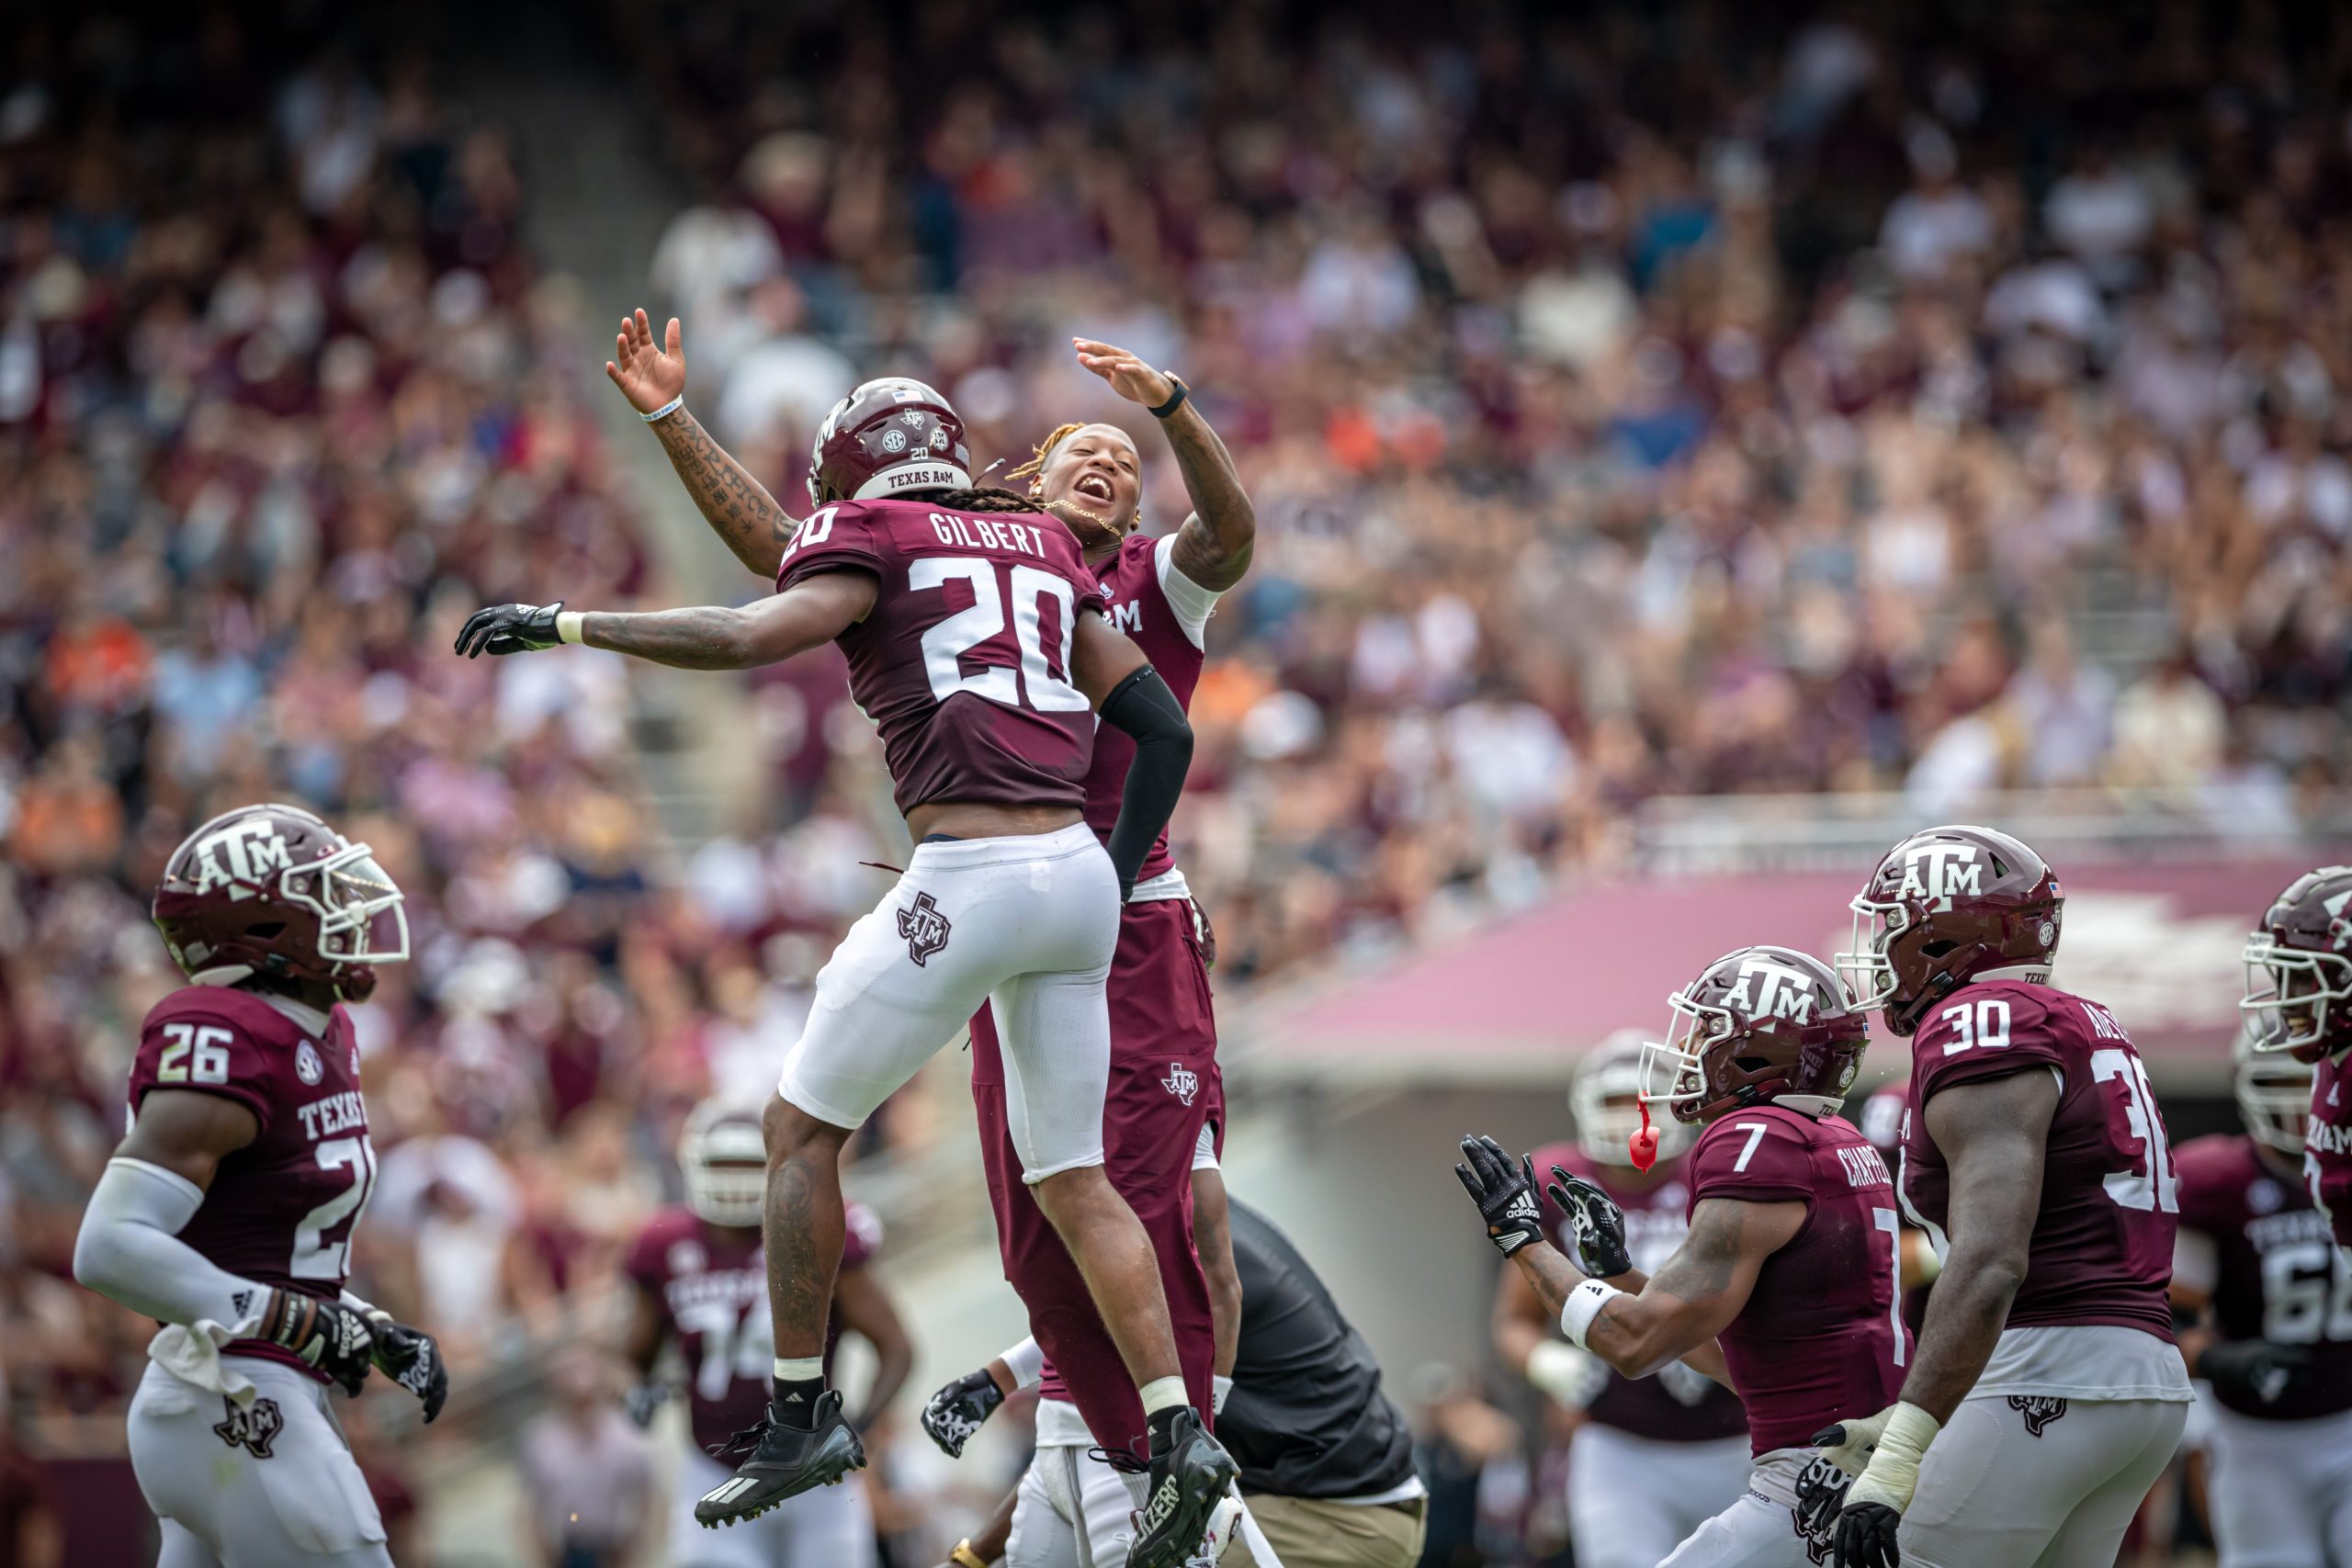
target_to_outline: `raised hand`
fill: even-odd
[[[680,322],[675,317],[669,319],[662,343],[657,344],[646,311],[640,308],[623,320],[616,340],[616,357],[605,366],[608,377],[640,414],[651,413],[683,394],[686,375]]]
[[[1121,397],[1149,409],[1166,403],[1175,393],[1175,381],[1126,350],[1094,340],[1073,338],[1072,344],[1080,366],[1105,380]]]
[[[1567,1218],[1574,1233],[1579,1267],[1590,1277],[1607,1280],[1627,1272],[1632,1267],[1626,1235],[1626,1222],[1621,1208],[1595,1184],[1555,1165],[1550,1168],[1555,1180],[1546,1187],[1551,1198]]]
[[[1529,1158],[1523,1155],[1516,1163],[1493,1139],[1480,1136],[1465,1136],[1459,1145],[1465,1159],[1454,1168],[1457,1178],[1478,1208],[1490,1241],[1506,1258],[1543,1238],[1542,1208]]]

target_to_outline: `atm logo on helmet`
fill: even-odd
[[[270,820],[260,816],[240,820],[202,840],[196,847],[196,891],[204,894],[226,886],[232,897],[252,897],[274,872],[281,872],[291,867],[291,851]]]
[[[1902,879],[1895,891],[1898,897],[1932,902],[1939,912],[1949,911],[1956,895],[1981,895],[1984,869],[1976,845],[1964,843],[1935,843],[1906,850]]]
[[[1803,1025],[1810,1022],[1816,995],[1812,976],[1801,968],[1762,956],[1750,956],[1742,962],[1737,978],[1723,998],[1723,1006],[1752,1018],[1777,1017]]]

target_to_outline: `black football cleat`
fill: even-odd
[[[704,1528],[716,1528],[758,1517],[789,1498],[818,1486],[833,1484],[867,1463],[858,1437],[842,1416],[842,1395],[829,1389],[819,1396],[813,1429],[786,1426],[775,1419],[773,1407],[764,1418],[711,1450],[718,1459],[746,1454],[733,1475],[697,1500],[694,1516]]]
[[[1219,1506],[1238,1475],[1237,1464],[1204,1427],[1195,1412],[1185,1409],[1173,1419],[1170,1447],[1150,1460],[1145,1504],[1132,1515],[1136,1536],[1127,1559],[1127,1568],[1179,1568],[1199,1554]]]

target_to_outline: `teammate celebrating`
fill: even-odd
[[[1892,1396],[1906,1355],[1896,1286],[1896,1215],[1893,1186],[1876,1151],[1837,1112],[1858,1071],[1869,1032],[1826,964],[1789,949],[1759,945],[1723,956],[1669,1000],[1675,1019],[1666,1040],[1644,1046],[1643,1099],[1702,1129],[1688,1159],[1689,1235],[1652,1276],[1634,1266],[1626,1215],[1596,1183],[1555,1166],[1549,1197],[1572,1229],[1575,1263],[1550,1241],[1531,1158],[1514,1162],[1491,1139],[1465,1138],[1456,1173],[1486,1220],[1489,1237],[1558,1320],[1570,1343],[1630,1377],[1646,1377],[1679,1358],[1735,1389],[1746,1405],[1754,1465],[1747,1490],[1663,1558],[1671,1568],[1736,1564],[1804,1568],[1815,1550],[1797,1517],[1801,1481],[1822,1472],[1812,1446],[1823,1423],[1839,1409]]]
[[[422,1401],[426,1422],[439,1414],[449,1386],[436,1342],[345,1292],[352,1236],[376,1174],[352,1023],[343,1005],[372,993],[376,965],[408,956],[401,893],[364,844],[351,843],[310,812],[279,804],[237,808],[200,826],[170,857],[153,900],[153,918],[189,985],[160,1001],[144,1021],[128,1088],[131,1125],[91,1197],[75,1247],[74,1273],[82,1284],[164,1324],[129,1413],[130,1448],[140,1487],[162,1524],[161,1568],[269,1568],[297,1561],[342,1568],[390,1568],[380,1516],[326,1402],[330,1386],[356,1395],[373,1366]]]
[[[2352,1248],[2352,1095],[2346,1092],[2352,1045],[2352,866],[2321,867],[2300,877],[2278,896],[2245,947],[2247,989],[2240,1006],[2254,1021],[2253,1049],[2262,1053],[2285,1053],[2316,1066],[2305,1134],[2304,1175],[2312,1198],[2330,1222],[2337,1247]]]
[[[1502,1264],[1492,1329],[1497,1354],[1565,1409],[1584,1414],[1568,1450],[1567,1507],[1577,1563],[1591,1568],[1654,1568],[1702,1523],[1741,1496],[1751,1467],[1746,1412],[1729,1391],[1681,1361],[1668,1362],[1655,1377],[1631,1378],[1558,1337],[1556,1307],[1547,1307],[1520,1266]],[[1535,1170],[1561,1168],[1599,1187],[1625,1216],[1629,1257],[1637,1269],[1656,1272],[1687,1235],[1688,1176],[1680,1157],[1691,1133],[1679,1120],[1666,1123],[1657,1162],[1645,1172],[1631,1164],[1630,1140],[1640,1125],[1641,1046],[1638,1031],[1625,1031],[1590,1053],[1577,1067],[1568,1097],[1577,1132],[1575,1143],[1548,1145],[1531,1156]],[[1545,1235],[1563,1253],[1574,1253],[1570,1217],[1546,1201]]]
[[[1858,1002],[1913,1041],[1914,1064],[1901,1163],[1904,1208],[1943,1259],[1900,1403],[1825,1434],[1828,1456],[1849,1473],[1867,1460],[1836,1521],[1839,1568],[1908,1562],[1948,1568],[2111,1562],[2140,1502],[2177,1450],[2191,1394],[2165,1299],[2179,1203],[2172,1156],[2143,1065],[2111,1011],[2048,985],[2064,906],[2058,881],[2042,858],[2013,837],[1976,826],[1943,826],[1895,845],[1853,902],[1856,944],[1837,960]]]
[[[2235,1093],[2245,1133],[2195,1138],[2176,1151],[2180,1213],[2172,1278],[2172,1301],[2200,1325],[2182,1340],[2193,1375],[2209,1381],[2218,1409],[2211,1410],[2210,1508],[2222,1568],[2352,1562],[2352,1259],[2336,1247],[2300,1179],[2313,1068],[2281,1055],[2256,1053],[2243,1032],[2235,1046]]]
[[[1190,1397],[1201,1404],[1232,1360],[1232,1260],[1215,1236],[1194,1236],[1188,1176],[1204,1126],[1223,1127],[1206,931],[1162,837],[1152,845],[1122,917],[1108,991],[1112,1047],[1104,1134],[1108,1177],[1135,1210],[1156,1250]],[[1126,433],[1111,423],[1060,425],[1011,477],[1029,479],[1028,498],[1067,525],[1100,581],[1104,614],[1142,648],[1180,704],[1187,705],[1204,662],[1204,628],[1219,597],[1243,577],[1255,547],[1255,515],[1227,452],[1182,383],[1111,344],[1074,339],[1079,363],[1158,419],[1194,509],[1176,530],[1156,539],[1139,535],[1140,457]],[[1021,1181],[996,1016],[985,1006],[972,1017],[973,1092],[982,1128],[982,1151],[1007,1276],[1031,1307],[1033,1333],[1048,1353],[1047,1387],[1067,1390],[1089,1429],[1085,1443],[1133,1457],[1145,1451],[1144,1412],[1069,1253]],[[770,495],[698,426],[683,405],[685,368],[679,322],[671,320],[659,344],[642,310],[624,321],[607,373],[655,430],[700,513],[748,568],[772,577],[792,525]],[[1085,787],[1085,820],[1107,840],[1118,818],[1135,747],[1123,734],[1099,732]]]
[[[679,1148],[685,1202],[659,1212],[641,1231],[625,1267],[636,1297],[628,1356],[648,1379],[629,1398],[631,1415],[648,1426],[669,1390],[650,1378],[665,1344],[676,1342],[684,1359],[692,1439],[684,1461],[668,1560],[673,1568],[759,1568],[800,1562],[865,1568],[875,1561],[875,1527],[859,1477],[793,1497],[774,1512],[741,1528],[715,1533],[695,1518],[694,1499],[725,1481],[725,1472],[707,1455],[757,1421],[766,1406],[773,1351],[760,1233],[766,1170],[759,1105],[713,1099],[697,1107],[688,1120]],[[825,1360],[829,1379],[833,1349],[843,1331],[863,1336],[877,1355],[875,1380],[853,1428],[863,1432],[898,1393],[912,1362],[912,1348],[889,1296],[866,1265],[879,1247],[879,1221],[862,1205],[851,1204],[827,1332]]]
[[[956,1032],[985,998],[1006,1023],[1008,1100],[1024,1176],[1114,1336],[1149,1428],[1149,1478],[1134,1564],[1164,1568],[1198,1541],[1234,1471],[1188,1399],[1150,1241],[1103,1172],[1102,1121],[1110,1045],[1103,993],[1122,904],[1170,816],[1190,759],[1191,735],[1180,706],[1137,648],[1103,621],[1099,591],[1068,531],[1009,491],[972,489],[961,421],[936,391],[915,381],[866,382],[834,408],[819,432],[808,481],[814,510],[782,554],[776,595],[749,609],[705,608],[627,615],[511,604],[477,612],[459,634],[460,653],[516,653],[574,641],[690,669],[739,669],[776,661],[835,639],[848,659],[853,695],[876,723],[915,852],[894,892],[854,927],[820,976],[814,1009],[763,1116],[769,1173],[763,1232],[777,1358],[770,1416],[744,1436],[742,1466],[696,1505],[705,1522],[734,1522],[863,1465],[864,1454],[820,1370],[826,1312],[843,1241],[838,1158],[850,1134]],[[1137,744],[1107,854],[1080,817],[1096,710]]]

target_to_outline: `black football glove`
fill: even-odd
[[[951,1458],[959,1458],[965,1446],[1005,1397],[990,1373],[985,1369],[965,1374],[936,1391],[919,1416],[922,1427],[937,1446]]]
[[[1833,1545],[1834,1568],[1898,1568],[1902,1559],[1897,1538],[1902,1514],[1884,1504],[1866,1502],[1847,1506],[1837,1517]]]
[[[1810,1543],[1826,1549],[1833,1544],[1837,1525],[1853,1478],[1826,1454],[1815,1454],[1796,1480],[1793,1511],[1799,1531]]]
[[[1465,1136],[1459,1145],[1466,1159],[1453,1169],[1487,1223],[1488,1238],[1507,1259],[1523,1247],[1544,1239],[1542,1209],[1529,1157],[1522,1156],[1516,1163],[1491,1137]]]
[[[640,1431],[650,1427],[662,1404],[670,1396],[670,1385],[658,1382],[648,1382],[630,1388],[624,1395],[624,1407],[630,1420]]]
[[[2215,1343],[2205,1349],[2199,1359],[2198,1375],[2209,1381],[2217,1393],[2227,1393],[2265,1405],[2275,1404],[2300,1378],[2309,1366],[2312,1354],[2307,1347],[2255,1339]]]
[[[427,1332],[397,1323],[389,1314],[372,1307],[364,1316],[373,1337],[372,1366],[422,1402],[424,1422],[428,1425],[439,1415],[449,1394],[449,1379],[445,1359],[435,1337]]]
[[[355,1398],[361,1391],[372,1364],[373,1335],[365,1316],[338,1302],[280,1288],[273,1290],[261,1315],[258,1337],[286,1348],[321,1373]]]
[[[560,601],[542,606],[513,603],[481,609],[469,617],[457,637],[456,651],[471,660],[485,652],[496,656],[545,649],[560,645],[556,620],[564,602]]]
[[[1589,1276],[1604,1280],[1630,1271],[1632,1265],[1626,1239],[1626,1222],[1622,1209],[1595,1183],[1554,1166],[1550,1168],[1556,1180],[1547,1185],[1548,1195],[1568,1219],[1574,1235],[1579,1268]]]

